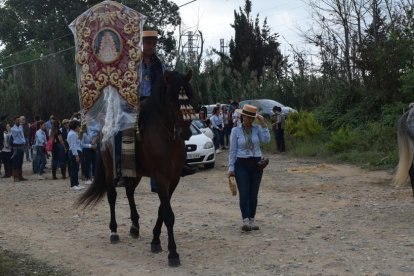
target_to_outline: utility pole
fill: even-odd
[[[200,41],[200,35],[191,31],[186,32],[188,33],[182,35],[182,36],[187,38],[187,42],[183,43],[182,50],[186,55],[187,60],[191,63],[195,63],[197,60],[198,51],[200,47],[199,45]]]
[[[220,52],[221,54],[225,54],[227,51],[224,49],[227,48],[230,46],[225,46],[224,39],[220,39]]]

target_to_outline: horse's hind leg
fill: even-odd
[[[135,202],[134,197],[134,193],[137,186],[138,181],[134,183],[128,183],[128,184],[125,189],[126,189],[126,193],[128,200],[130,208],[130,216],[132,224],[130,230],[130,235],[134,238],[139,238],[140,231],[139,226],[139,215],[137,211]],[[127,181],[132,181],[131,179]]]
[[[110,207],[110,216],[111,218],[109,227],[111,231],[110,242],[113,243],[117,243],[119,240],[119,236],[117,233],[117,224],[115,214],[115,206],[117,194],[115,187],[113,185],[109,185],[107,189],[107,196]]]
[[[409,171],[410,181],[412,186],[413,196],[414,198],[414,163],[412,163]]]

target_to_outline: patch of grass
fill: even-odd
[[[369,169],[379,169],[377,170],[386,169],[390,169],[394,168],[398,162],[398,152],[390,152],[386,153],[373,151],[347,151],[349,152],[344,152],[337,154],[333,156],[334,160],[339,161],[345,162],[353,164]]]
[[[43,262],[34,259],[27,255],[19,254],[0,248],[0,275],[26,276],[30,275],[49,276],[67,276],[74,275],[69,271],[56,267],[52,267]]]
[[[357,165],[364,168],[373,170],[388,169],[395,168],[398,161],[398,153],[397,148],[388,152],[371,150],[372,151],[355,150],[350,147],[346,150],[336,153],[329,150],[326,145],[326,142],[319,140],[314,140],[312,141],[291,141],[288,145],[287,154],[298,157],[312,157],[325,160],[331,162],[337,163],[339,162]]]

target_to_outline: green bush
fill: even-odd
[[[326,146],[328,150],[334,153],[345,152],[355,147],[360,139],[361,138],[358,132],[354,130],[352,130],[346,127],[342,127],[338,130],[332,132],[329,140],[326,144]]]
[[[321,124],[317,121],[313,113],[301,111],[303,112],[291,113],[287,118],[285,126],[285,131],[286,135],[289,135],[299,140],[309,140],[318,135],[323,131]]]

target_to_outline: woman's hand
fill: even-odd
[[[265,118],[261,115],[258,114],[256,117],[262,127],[265,128],[267,127],[265,123]]]
[[[231,172],[228,172],[228,177],[235,176],[234,172],[233,171],[229,171]]]

